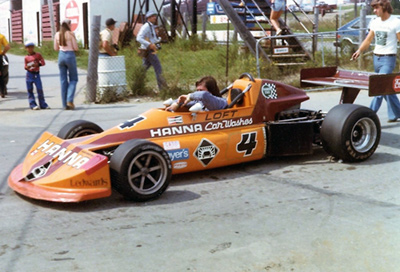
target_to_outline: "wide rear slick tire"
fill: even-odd
[[[171,177],[171,162],[169,156],[165,150],[159,146],[146,140],[140,139],[134,139],[124,143],[117,148],[111,158],[110,163],[110,171],[113,187],[127,199],[137,201],[147,201],[159,197],[168,187]]]
[[[92,122],[83,120],[77,120],[70,122],[63,126],[60,130],[57,136],[62,139],[70,139],[85,136],[99,133],[103,132],[103,129],[96,124]]]
[[[375,112],[368,108],[363,106],[352,104],[340,104],[330,110],[324,120],[321,127],[321,136],[323,147],[326,152],[338,159],[349,162],[357,162],[366,160],[375,152],[380,140],[381,128],[379,119]]]

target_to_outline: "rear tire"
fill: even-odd
[[[326,152],[343,161],[352,162],[357,162],[366,160],[374,153],[379,143],[381,132],[381,128],[379,119],[375,112],[368,108],[363,106],[352,104],[342,104],[336,106],[329,111],[322,124],[321,129],[321,138],[323,146]]]
[[[159,197],[168,187],[171,177],[171,164],[169,156],[165,150],[159,146],[146,140],[140,139],[135,139],[126,142],[119,146],[115,151],[110,161],[110,170],[112,183],[115,189],[127,199],[137,201],[147,201]]]
[[[99,133],[103,132],[103,129],[96,124],[92,122],[83,120],[76,120],[66,124],[59,132],[56,136],[62,139],[70,139],[85,136]]]

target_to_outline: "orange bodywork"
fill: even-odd
[[[9,176],[8,182],[10,187],[17,192],[32,198],[63,202],[76,202],[109,196],[111,192],[111,182],[107,157],[101,151],[114,148],[131,139],[145,139],[159,145],[169,154],[172,168],[172,174],[184,173],[225,166],[264,158],[267,147],[267,138],[265,128],[266,122],[273,121],[277,113],[299,104],[308,98],[303,91],[277,82],[258,79],[254,82],[247,79],[241,79],[234,82],[233,87],[244,91],[251,83],[251,88],[244,96],[242,102],[228,109],[213,111],[201,111],[196,113],[186,112],[169,112],[162,109],[152,109],[101,133],[67,140],[61,139],[47,132],[42,135],[26,155],[24,162],[16,167]],[[275,88],[273,97],[267,95],[266,91],[272,84]],[[228,105],[231,100],[228,92]]]

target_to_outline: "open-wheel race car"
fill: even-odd
[[[231,165],[260,159],[270,156],[304,155],[312,153],[315,147],[321,146],[331,155],[344,161],[355,162],[366,160],[373,154],[379,143],[381,130],[378,116],[367,107],[353,104],[339,104],[326,113],[319,111],[301,109],[300,104],[309,98],[303,90],[276,81],[264,79],[255,79],[249,74],[245,73],[224,90],[229,105],[224,110],[206,111],[198,110],[171,112],[161,108],[154,108],[104,131],[97,125],[89,121],[79,120],[66,124],[56,136],[48,132],[43,133],[27,154],[23,163],[17,166],[10,175],[8,181],[9,186],[18,193],[32,198],[60,202],[76,202],[110,196],[112,186],[126,198],[137,201],[145,201],[158,197],[167,189],[172,175]]]

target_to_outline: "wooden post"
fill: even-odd
[[[53,40],[56,32],[56,30],[55,32],[54,11],[53,0],[48,0],[49,15],[50,19],[51,32],[51,36]]]
[[[98,76],[98,59],[99,53],[100,31],[101,15],[92,16],[92,20],[90,32],[90,37],[89,58],[88,62],[87,81],[87,86],[86,99],[90,102],[96,102],[96,95]]]

